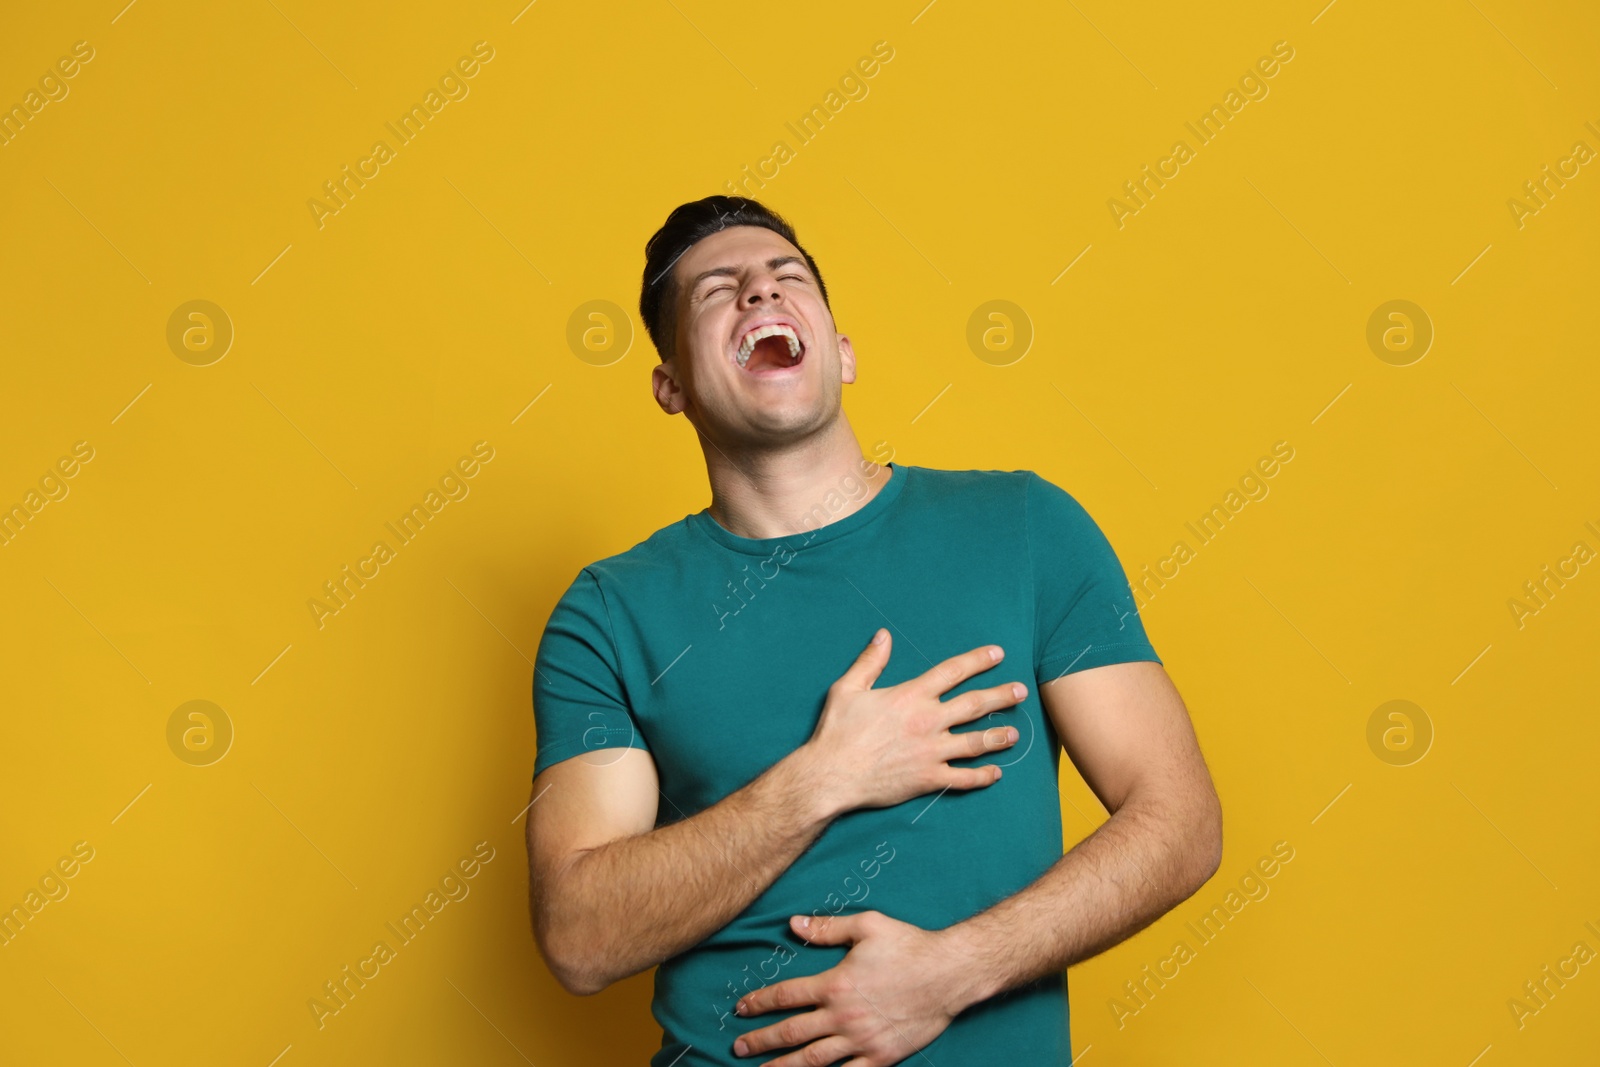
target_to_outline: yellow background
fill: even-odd
[[[0,553],[5,629],[0,905],[18,903],[78,840],[96,855],[0,954],[0,1060],[10,1063],[638,1063],[658,1046],[646,973],[586,1000],[561,992],[530,942],[521,820],[534,756],[529,663],[550,608],[577,570],[706,505],[703,463],[688,425],[662,417],[647,393],[655,355],[635,317],[643,243],[676,204],[715,192],[786,140],[795,155],[757,195],[795,221],[863,363],[845,404],[864,447],[887,440],[899,462],[938,468],[1036,469],[1083,500],[1135,578],[1281,439],[1295,457],[1144,609],[1146,626],[1189,705],[1227,813],[1218,877],[1144,934],[1070,971],[1074,1046],[1087,1064],[1539,1064],[1592,1062],[1600,1027],[1600,964],[1590,963],[1520,1029],[1506,1003],[1600,925],[1595,774],[1599,568],[1592,562],[1519,629],[1506,602],[1600,526],[1595,301],[1600,165],[1592,161],[1520,229],[1506,203],[1581,140],[1600,151],[1599,12],[1585,3],[1131,5],[847,4],[770,7],[705,2],[353,5],[257,0],[225,5],[111,1],[18,7],[0,39],[0,102],[18,102],[79,39],[96,54],[0,153],[5,311],[0,503],[19,502],[80,439],[95,455]],[[470,889],[320,1030],[306,1004],[482,840],[496,851]],[[495,455],[418,538],[319,630],[306,604],[481,439]],[[1142,1010],[1119,1027],[1107,1005],[1280,839],[1296,858]],[[320,229],[307,205],[481,39],[495,50],[469,87]],[[1108,204],[1282,40],[1295,57],[1121,229]],[[1396,298],[1424,308],[1436,337],[1419,363],[1392,367],[1366,345],[1368,316]],[[223,760],[190,767],[167,746],[167,720],[190,699],[218,704],[236,731]],[[168,317],[195,298],[224,308],[236,335],[221,361],[194,367],[167,347]],[[1036,334],[1024,359],[996,367],[967,347],[968,316],[995,298],[1023,308]],[[1391,766],[1367,746],[1368,717],[1393,698],[1422,707],[1435,737],[1419,763]],[[809,145],[786,130],[882,39],[895,53]],[[631,348],[582,360],[566,342],[570,314],[594,299],[626,308]],[[1069,845],[1106,816],[1065,761],[1063,811]]]

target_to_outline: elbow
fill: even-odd
[[[595,927],[584,915],[563,904],[561,875],[566,864],[550,878],[540,878],[537,870],[530,878],[530,913],[533,938],[549,972],[567,993],[576,996],[592,996],[611,985],[611,980],[594,966],[603,956],[605,948],[583,933]]]
[[[552,967],[558,982],[567,993],[576,996],[585,997],[595,995],[608,987],[608,983],[580,970],[567,967],[558,972]]]
[[[1214,789],[1208,785],[1201,798],[1187,838],[1191,874],[1189,884],[1189,894],[1195,892],[1215,875],[1220,868],[1223,850],[1223,821],[1220,801]]]
[[[528,881],[528,911],[533,922],[533,940],[544,960],[544,965],[561,988],[575,997],[592,997],[610,985],[614,978],[603,973],[594,965],[605,956],[605,946],[583,932],[595,927],[583,913],[568,905],[566,874],[585,849],[568,857],[553,870],[530,869]]]
[[[536,940],[549,971],[564,991],[575,996],[593,996],[612,984],[590,965],[595,958],[593,947],[569,943],[569,939],[555,936],[548,930],[541,930],[536,922]]]

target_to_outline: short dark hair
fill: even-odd
[[[732,226],[760,226],[778,233],[800,251],[817,282],[825,305],[831,308],[822,275],[811,255],[799,244],[793,227],[781,216],[761,203],[744,197],[715,195],[678,206],[645,245],[646,258],[639,304],[640,315],[661,360],[670,358],[675,335],[677,294],[672,270],[678,259],[703,238]]]

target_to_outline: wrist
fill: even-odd
[[[1001,992],[1002,987],[984,947],[986,942],[980,931],[974,929],[970,919],[934,932],[940,943],[943,956],[949,963],[945,984],[947,991],[945,1007],[952,1017]]]
[[[783,760],[788,768],[795,801],[807,813],[810,820],[823,827],[854,806],[844,797],[839,783],[830,770],[825,757],[808,741]]]

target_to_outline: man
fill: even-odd
[[[539,645],[533,689],[538,747],[528,828],[533,931],[552,971],[566,990],[583,996],[657,964],[652,1011],[665,1034],[651,1067],[752,1063],[878,1067],[911,1058],[949,1067],[1004,1063],[1034,1067],[1071,1063],[1065,968],[1129,937],[1201,887],[1221,862],[1221,809],[1182,702],[1146,637],[1122,568],[1097,525],[1071,495],[1030,471],[949,471],[866,460],[841,406],[842,386],[857,379],[853,343],[836,328],[821,273],[786,222],[754,200],[718,195],[678,207],[647,245],[640,313],[662,359],[652,377],[661,410],[686,416],[702,442],[713,503],[619,554],[584,567],[555,607]],[[1063,858],[1058,773],[1062,746],[1112,816]]]

